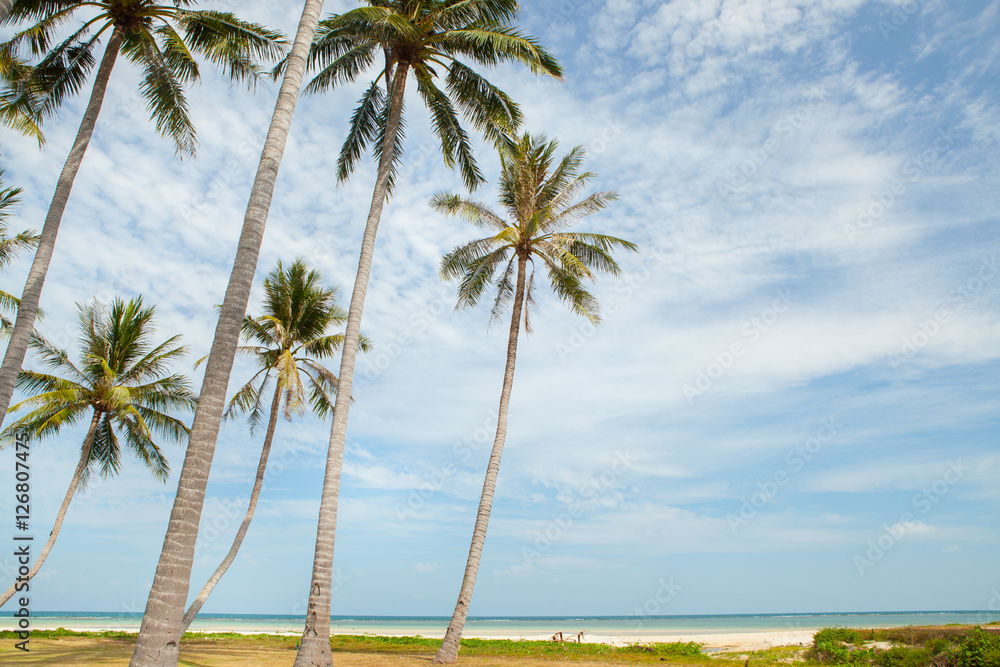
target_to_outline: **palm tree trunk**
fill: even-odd
[[[327,464],[320,508],[313,568],[305,625],[293,667],[333,667],[329,637],[333,563],[339,492],[348,415],[363,307],[370,275],[377,231],[385,199],[401,116],[408,66],[401,63],[395,69],[384,143],[370,209],[363,238],[356,280],[349,309],[344,340],[336,401],[332,422]]]
[[[521,255],[518,261],[518,274],[510,327],[505,370],[499,408],[497,430],[487,470],[463,580],[455,609],[441,646],[433,660],[434,664],[452,664],[456,662],[461,638],[467,617],[481,559],[506,435],[509,402],[513,381],[516,353],[524,296],[527,256]]]
[[[8,588],[0,597],[0,607],[4,604],[17,592],[21,590],[27,590],[27,584],[38,572],[54,545],[72,499],[75,495],[88,464],[96,430],[101,414],[96,410],[86,437],[80,459],[55,521],[54,526],[46,543],[26,577]]]
[[[10,12],[12,8],[13,0],[0,0],[0,22],[6,19]]]
[[[254,515],[257,503],[264,479],[268,459],[275,431],[280,404],[282,387],[278,385],[275,390],[271,406],[269,422],[247,511],[230,549],[227,555],[207,582],[198,596],[189,607],[183,618],[181,635],[187,630],[214,589],[235,559],[244,539]]]
[[[33,262],[28,275],[14,325],[0,372],[0,425],[6,415],[18,375],[21,369],[37,316],[41,292],[53,252],[61,220],[76,177],[91,139],[104,99],[108,83],[124,38],[124,32],[116,27],[112,34],[98,70],[89,101],[75,140],[61,173],[44,223]]]
[[[322,11],[323,0],[306,0],[250,196],[232,272],[206,367],[205,376],[171,515],[130,667],[177,666],[178,649],[198,529],[233,362],[255,272],[275,183],[305,71],[308,52]]]

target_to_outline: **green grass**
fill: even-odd
[[[637,644],[619,647],[593,643],[503,640],[499,639],[462,639],[461,655],[501,659],[512,658],[593,661],[620,664],[666,663],[676,665],[717,665],[721,667],[772,667],[836,665],[851,667],[1000,667],[1000,636],[995,627],[987,629],[958,626],[876,629],[826,628],[816,633],[812,647],[807,651],[795,646],[779,647],[753,652],[705,654],[698,643]],[[332,635],[330,644],[335,652],[395,656],[433,656],[442,640],[422,637],[391,637],[368,635]],[[186,633],[183,642],[190,645],[215,645],[246,649],[261,648],[295,650],[299,637],[269,634],[246,635],[235,633]],[[32,631],[32,638],[51,640],[72,637],[104,640],[110,642],[134,643],[137,634],[122,631],[78,632],[60,629]],[[14,631],[0,631],[0,641],[17,638]],[[889,642],[892,648],[876,648],[871,642]]]

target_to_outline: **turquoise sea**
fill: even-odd
[[[469,618],[464,636],[507,636],[531,638],[551,635],[557,632],[636,637],[671,634],[707,634],[739,632],[808,630],[834,626],[872,628],[913,625],[982,624],[1000,621],[1000,611],[922,611],[918,612],[869,612],[847,613],[656,616],[477,617]],[[441,617],[337,616],[332,618],[333,633],[441,637],[450,619]],[[299,633],[305,620],[302,616],[241,614],[207,614],[199,615],[192,626],[193,631],[260,633]],[[77,630],[121,630],[134,632],[138,630],[142,615],[138,613],[35,612],[32,616],[32,629],[71,628]],[[14,629],[14,619],[7,613],[0,620],[0,629]]]

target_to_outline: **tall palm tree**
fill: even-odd
[[[322,69],[306,89],[316,93],[352,81],[374,65],[376,73],[356,108],[338,162],[338,180],[346,180],[370,145],[379,164],[362,243],[356,280],[351,298],[340,370],[340,383],[333,417],[305,627],[294,665],[332,665],[329,639],[332,569],[341,468],[360,327],[379,221],[403,152],[403,98],[411,74],[420,97],[429,110],[446,166],[458,166],[470,190],[483,182],[470,145],[469,136],[459,120],[459,113],[488,139],[496,142],[521,124],[520,110],[508,96],[461,60],[489,67],[508,62],[526,65],[535,73],[562,76],[557,61],[532,38],[521,35],[513,25],[519,11],[517,0],[371,0],[363,7],[323,20],[312,53],[312,61]]]
[[[535,268],[545,268],[553,292],[575,312],[599,324],[597,299],[584,287],[584,280],[593,279],[595,270],[618,275],[620,270],[610,253],[617,247],[635,251],[636,245],[612,236],[564,231],[581,217],[600,211],[618,195],[613,192],[598,192],[576,202],[576,197],[595,174],[580,171],[585,153],[582,147],[575,148],[556,164],[557,142],[526,134],[501,152],[500,202],[507,215],[505,219],[485,205],[453,194],[438,194],[431,204],[439,212],[461,217],[490,231],[491,235],[455,249],[442,259],[441,272],[443,279],[461,279],[458,292],[458,307],[474,307],[490,287],[496,291],[490,321],[497,322],[509,305],[511,312],[506,364],[499,407],[497,430],[485,479],[462,585],[448,631],[433,662],[441,664],[455,663],[475,583],[486,534],[506,432],[519,331],[522,319],[527,333],[531,333],[527,312],[534,303],[533,292]]]
[[[79,365],[70,361],[68,354],[38,336],[32,338],[31,345],[43,366],[58,374],[24,370],[18,377],[18,388],[33,396],[11,408],[11,413],[24,409],[29,411],[5,429],[1,436],[4,442],[12,442],[17,434],[24,433],[31,439],[41,439],[58,434],[62,428],[77,424],[90,413],[89,427],[83,441],[80,458],[47,542],[27,575],[28,581],[38,572],[56,541],[72,498],[94,471],[106,477],[120,472],[123,445],[161,481],[166,482],[169,471],[167,461],[154,439],[154,433],[168,440],[179,442],[189,433],[187,427],[170,413],[180,410],[193,410],[196,400],[185,377],[169,373],[170,363],[187,354],[177,335],[155,345],[154,308],[144,306],[141,297],[125,302],[118,299],[107,309],[95,303],[80,306],[81,356]],[[13,584],[0,597],[0,606],[16,592]]]
[[[336,304],[337,290],[323,285],[321,273],[309,269],[303,260],[299,259],[285,270],[280,261],[265,280],[264,315],[257,318],[245,317],[241,336],[246,343],[256,343],[238,348],[238,352],[254,357],[260,369],[231,399],[224,418],[246,413],[252,435],[262,422],[269,389],[274,375],[274,387],[264,441],[253,488],[246,513],[229,552],[184,615],[183,630],[188,628],[221,578],[235,559],[252,520],[262,486],[279,412],[289,421],[294,413],[302,415],[307,404],[319,418],[325,418],[331,413],[338,378],[319,361],[333,357],[343,342],[343,334],[327,334],[329,326],[342,324],[346,319],[346,312]]]
[[[302,14],[287,65],[250,195],[232,269],[208,359],[188,447],[163,545],[130,666],[141,667],[177,665],[179,643],[200,519],[230,378],[278,172],[306,67],[306,61],[323,6],[323,0],[305,0]]]
[[[107,43],[95,78],[89,102],[59,179],[42,230],[39,245],[26,281],[16,321],[0,371],[0,421],[7,409],[30,339],[42,289],[65,207],[98,118],[110,77],[119,53],[141,68],[144,75],[140,90],[159,132],[174,141],[179,155],[194,153],[196,138],[182,87],[200,76],[195,53],[224,68],[233,81],[253,83],[260,75],[259,59],[277,57],[285,44],[279,33],[239,19],[231,13],[188,9],[195,0],[17,0],[4,23],[27,21],[33,23],[0,46],[0,74],[19,73],[11,83],[17,94],[3,98],[6,109],[22,109],[21,115],[41,119],[52,115],[66,98],[80,90],[96,61],[95,55],[102,35],[107,35]],[[89,18],[57,45],[57,33],[81,9]],[[24,75],[20,51],[42,59]]]
[[[32,230],[23,231],[13,236],[9,236],[9,228],[8,221],[11,214],[11,209],[19,203],[21,188],[5,186],[3,182],[4,171],[0,168],[0,270],[4,269],[21,251],[37,247],[39,236]],[[15,311],[20,300],[6,291],[0,290],[0,310]],[[13,325],[5,316],[0,315],[0,335],[7,335]]]

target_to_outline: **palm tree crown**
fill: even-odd
[[[280,262],[265,280],[264,314],[256,318],[245,317],[242,328],[242,339],[255,345],[240,346],[237,352],[254,357],[260,369],[231,399],[224,417],[229,418],[239,413],[246,413],[252,431],[262,423],[266,398],[273,373],[282,396],[285,419],[291,419],[293,413],[302,415],[307,404],[322,419],[332,410],[337,384],[337,377],[317,360],[332,358],[343,343],[344,334],[327,334],[328,327],[345,323],[348,314],[336,303],[339,290],[322,285],[322,275],[318,271],[309,269],[303,260],[298,259],[286,269]],[[366,350],[369,344],[364,340],[361,347]]]
[[[195,151],[196,133],[189,117],[183,85],[199,78],[200,72],[194,53],[223,68],[233,81],[253,84],[262,74],[257,60],[278,58],[285,42],[280,33],[240,19],[228,12],[189,9],[195,0],[18,0],[3,24],[30,21],[31,25],[0,46],[0,73],[8,82],[10,89],[1,101],[0,118],[15,126],[33,118],[40,120],[52,115],[67,97],[79,91],[96,62],[95,53],[102,35],[110,31],[122,39],[112,41],[126,58],[144,71],[140,90],[158,130],[174,141],[179,154],[191,154]],[[86,22],[56,44],[60,30],[80,10],[88,10]],[[20,52],[25,51],[30,58],[41,58],[36,65],[27,68]]]
[[[63,427],[79,422],[87,413],[92,413],[96,426],[84,476],[94,469],[104,476],[116,474],[121,466],[121,434],[126,448],[150,469],[156,478],[165,481],[169,472],[167,461],[154,439],[154,435],[180,443],[188,433],[187,427],[169,412],[194,409],[197,401],[185,376],[169,373],[169,364],[187,354],[186,348],[177,344],[180,336],[174,336],[159,344],[152,343],[154,308],[144,306],[140,297],[127,302],[115,300],[108,310],[94,302],[80,307],[80,318],[82,354],[79,365],[73,363],[66,352],[58,349],[41,337],[34,337],[31,346],[43,366],[59,374],[23,370],[19,376],[18,388],[32,396],[11,408],[11,413],[24,409],[31,410],[5,429],[2,436],[9,439],[20,430],[37,439],[58,434]]]
[[[476,164],[467,132],[461,126],[456,109],[492,142],[521,125],[521,112],[509,96],[461,61],[462,57],[489,68],[508,61],[527,65],[534,72],[560,77],[562,73],[555,59],[532,38],[524,36],[511,26],[519,10],[515,0],[373,0],[370,5],[328,18],[320,24],[310,61],[322,69],[305,90],[313,94],[355,79],[377,61],[380,72],[369,85],[351,119],[350,128],[338,160],[338,178],[343,181],[351,175],[358,160],[374,141],[375,157],[380,157],[386,137],[394,75],[401,66],[404,76],[412,70],[417,89],[432,118],[434,132],[439,139],[445,164],[451,168],[457,163],[470,190],[482,183],[483,177]],[[402,126],[396,131],[393,154],[394,164],[402,157]],[[443,77],[444,91],[438,85],[439,78]],[[385,92],[378,86],[384,78]]]
[[[530,332],[529,312],[534,304],[534,273],[537,261],[546,270],[553,292],[574,311],[596,324],[601,320],[597,301],[584,285],[584,280],[594,278],[594,271],[604,271],[616,276],[621,272],[610,253],[616,247],[636,251],[635,244],[612,236],[565,231],[580,218],[595,213],[617,198],[616,192],[597,192],[577,202],[577,197],[594,175],[590,172],[579,173],[584,157],[584,148],[577,146],[556,164],[557,142],[526,134],[518,140],[511,140],[501,154],[500,203],[507,214],[506,219],[484,204],[453,194],[437,194],[430,204],[439,212],[459,216],[480,227],[490,230],[494,234],[457,248],[442,259],[441,277],[461,280],[458,293],[458,307],[475,306],[491,285],[496,292],[491,313],[491,323],[497,321],[514,301],[517,263],[523,257],[532,272],[526,279],[524,316],[525,328]]]

